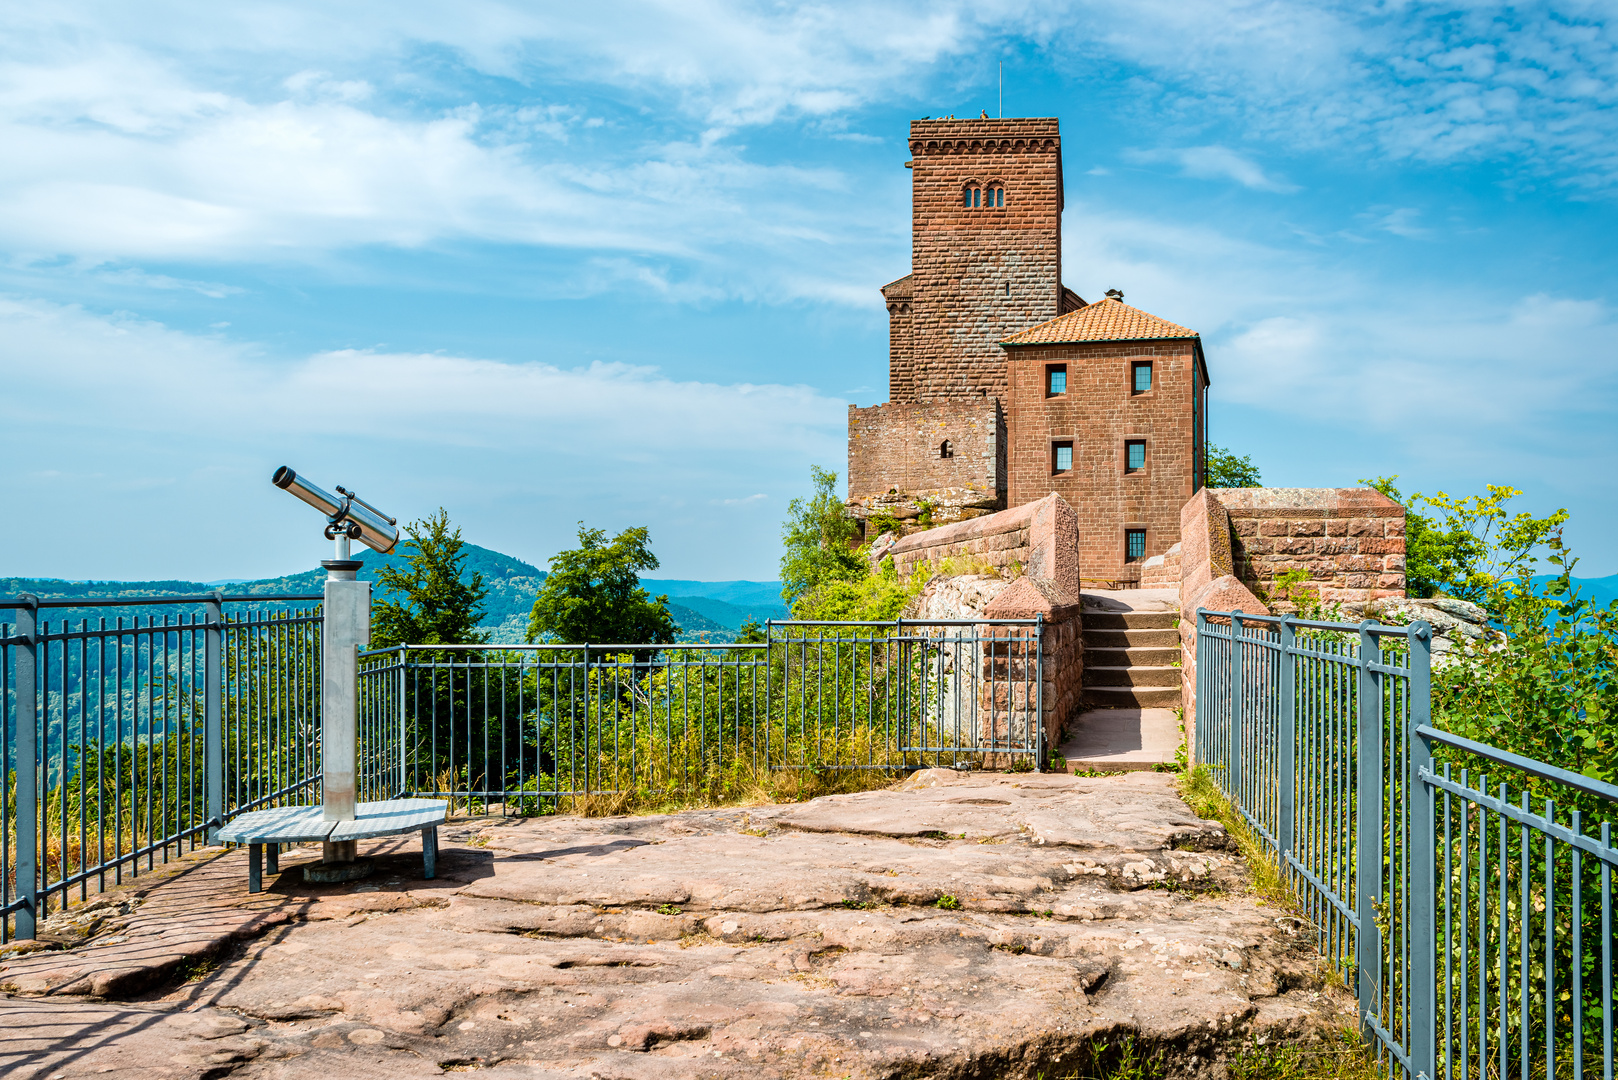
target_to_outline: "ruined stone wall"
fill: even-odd
[[[861,521],[882,510],[904,520],[914,520],[919,514],[918,501],[924,497],[933,505],[932,520],[941,524],[990,513],[1004,506],[1004,423],[998,402],[980,397],[970,401],[901,404],[891,403],[862,409],[850,406],[848,424],[848,499],[851,510]],[[948,441],[950,457],[943,457],[942,446]]]
[[[1141,560],[1166,553],[1180,538],[1180,510],[1193,489],[1200,446],[1198,397],[1202,379],[1194,342],[1189,340],[1100,343],[1011,347],[1008,365],[1008,505],[1016,506],[1055,491],[1080,511],[1079,560],[1087,583],[1138,583]],[[1140,395],[1132,393],[1132,365],[1139,360],[1153,363],[1153,389]],[[1136,562],[1126,561],[1125,530],[1145,529],[1146,555]],[[1133,439],[1146,442],[1145,468],[1127,473],[1124,444]],[[1047,369],[1056,364],[1067,368],[1067,393],[1048,395]],[[1059,442],[1073,443],[1073,467],[1062,474],[1055,471],[1054,446]]]
[[[945,400],[1004,393],[1005,363],[999,340],[1059,315],[1062,303],[1060,221],[1063,200],[1059,128],[1056,118],[1025,119],[924,120],[912,122],[910,142],[913,194],[912,300],[908,326],[909,356],[892,351],[889,398],[894,402]],[[973,183],[984,191],[1003,187],[1004,207],[964,207],[963,191]]]

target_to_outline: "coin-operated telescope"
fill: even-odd
[[[327,516],[327,524],[324,530],[325,538],[336,541],[336,559],[348,561],[350,554],[350,541],[355,540],[380,553],[390,553],[396,546],[400,535],[396,520],[340,485],[335,496],[314,485],[287,466],[281,466],[273,475],[272,482]]]
[[[352,822],[357,814],[357,652],[370,642],[370,582],[357,579],[362,562],[350,558],[350,541],[356,540],[379,553],[392,552],[399,541],[398,521],[339,485],[335,496],[297,475],[293,469],[283,466],[271,478],[275,486],[287,491],[327,516],[324,536],[336,542],[335,558],[321,562],[328,573],[324,586],[322,646],[322,779],[323,821]],[[326,842],[322,864],[327,873],[344,875],[321,880],[348,880],[369,870],[356,865],[355,841]]]

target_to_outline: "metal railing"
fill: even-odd
[[[1274,857],[1317,934],[1321,950],[1357,993],[1362,1026],[1385,1054],[1388,1070],[1431,1079],[1474,1076],[1583,1079],[1599,1061],[1603,1080],[1614,1075],[1614,947],[1612,871],[1618,860],[1611,838],[1618,787],[1438,730],[1430,724],[1431,632],[1427,625],[1347,624],[1198,610],[1195,753]]]
[[[765,642],[727,645],[555,644],[520,646],[402,646],[360,654],[360,757],[363,789],[379,793],[445,797],[506,813],[538,812],[589,796],[734,794],[770,771],[915,768],[1022,762],[1037,770],[1044,762],[1042,619],[866,623],[799,622],[767,623]]]
[[[56,908],[121,882],[207,841],[208,832],[244,809],[317,796],[321,616],[315,608],[226,609],[226,605],[307,603],[320,596],[228,596],[218,592],[199,596],[141,598],[0,599],[12,621],[0,623],[0,900],[0,942],[34,935],[36,924]],[[92,619],[83,609],[119,609]],[[56,609],[61,619],[41,618]]]

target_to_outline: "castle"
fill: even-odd
[[[881,289],[889,311],[889,403],[849,411],[848,505],[872,539],[871,523],[889,516],[906,523],[943,524],[1023,505],[1057,492],[1078,511],[1080,572],[1089,583],[1128,586],[1139,582],[1141,564],[1180,541],[1181,507],[1203,486],[1208,374],[1198,333],[1127,305],[1116,289],[1092,304],[1061,283],[1063,182],[1059,127],[1056,118],[990,119],[913,120],[909,138],[913,191],[912,272]]]

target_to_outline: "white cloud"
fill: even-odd
[[[13,470],[0,489],[46,518],[88,504],[123,528],[179,539],[194,528],[199,496],[238,523],[266,522],[231,535],[232,551],[208,555],[206,567],[171,566],[170,573],[205,576],[226,565],[283,566],[293,556],[276,549],[299,524],[263,498],[268,470],[283,463],[388,496],[393,512],[413,516],[442,502],[481,540],[515,530],[505,549],[542,557],[565,539],[574,520],[621,514],[667,526],[688,505],[709,507],[711,491],[747,484],[763,490],[747,498],[720,501],[737,511],[802,485],[803,461],[841,458],[845,404],[802,386],[712,383],[671,378],[650,365],[598,364],[575,368],[444,355],[337,350],[280,362],[255,346],[182,333],[145,319],[98,316],[75,307],[0,297],[0,445]],[[96,537],[16,534],[9,537],[8,572],[114,573],[119,555]],[[702,529],[670,530],[664,560],[725,575],[724,561],[705,549]],[[746,528],[760,532],[750,573],[769,573],[774,527],[749,512]],[[40,477],[48,469],[72,475],[72,481]]]

